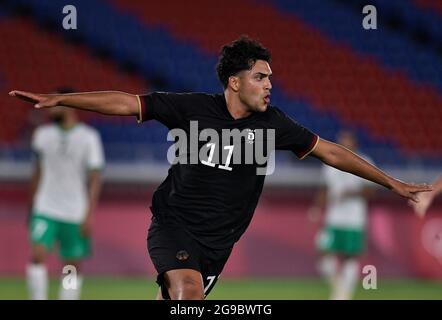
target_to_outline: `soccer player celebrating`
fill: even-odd
[[[148,245],[149,253],[158,273],[157,282],[160,288],[157,298],[172,299],[204,299],[216,282],[235,244],[246,230],[251,220],[263,187],[265,175],[259,170],[266,164],[255,159],[245,161],[250,150],[263,145],[267,158],[273,149],[292,151],[301,159],[311,155],[329,165],[377,183],[408,199],[416,200],[416,192],[432,190],[429,186],[404,183],[389,176],[344,147],[322,139],[287,116],[278,108],[270,105],[271,81],[270,52],[259,43],[245,36],[222,47],[216,71],[224,89],[223,94],[188,93],[184,94],[155,92],[144,95],[134,95],[121,92],[96,92],[59,95],[38,94],[21,91],[12,91],[10,95],[34,102],[36,108],[54,107],[60,105],[112,115],[136,116],[139,122],[154,119],[173,130],[190,134],[190,148],[186,142],[177,150],[178,160],[173,162],[167,177],[154,193],[151,208],[153,216],[148,235]],[[234,131],[247,133],[232,144],[231,137],[220,140],[218,135]],[[191,131],[198,124],[197,146]]]

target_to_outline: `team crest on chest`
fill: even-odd
[[[249,129],[247,129],[247,143],[253,144],[255,139],[255,130]]]

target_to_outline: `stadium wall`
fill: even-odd
[[[288,276],[301,277],[314,277],[318,275],[316,268],[318,254],[315,248],[315,237],[320,226],[312,223],[307,219],[306,212],[312,201],[313,189],[267,187],[264,192],[251,225],[243,237],[237,244],[223,274],[223,277],[247,277],[251,276],[270,277]],[[405,201],[382,190],[370,205],[368,241],[367,252],[363,258],[363,264],[375,265],[379,277],[405,277],[442,278],[442,204],[439,200],[424,220],[415,217]],[[144,185],[105,184],[102,198],[98,207],[94,227],[93,247],[94,255],[85,263],[85,273],[99,275],[142,275],[155,276],[155,271],[147,254],[146,243],[146,233],[151,215],[149,208],[151,195],[155,187]],[[0,266],[0,275],[23,275],[30,251],[27,235],[26,218],[28,187],[22,183],[0,183]],[[57,261],[56,256],[52,254],[49,264],[51,273],[55,275],[61,271],[61,264]]]

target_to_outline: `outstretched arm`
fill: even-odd
[[[30,182],[30,195],[29,199],[27,215],[26,219],[26,223],[28,226],[31,220],[34,199],[37,191],[38,186],[40,182],[41,176],[41,168],[40,161],[41,160],[37,159],[34,165]]]
[[[438,195],[442,193],[442,176],[440,176],[437,180],[433,182],[433,191],[429,192],[421,192],[417,194],[419,201],[418,203],[410,202],[410,204],[413,208],[416,213],[421,217],[423,217],[426,213],[433,201]]]
[[[311,154],[323,162],[340,170],[351,173],[365,179],[369,180],[385,187],[404,197],[409,199],[414,202],[418,202],[417,192],[431,191],[432,187],[426,184],[418,184],[420,185],[406,183],[389,176],[378,168],[372,165],[351,151],[341,145],[330,142],[326,140],[320,139],[316,147]]]
[[[326,206],[327,198],[327,188],[325,187],[321,187],[315,197],[313,205],[308,209],[307,214],[308,218],[313,222],[317,222],[320,220],[321,216],[325,210]]]
[[[86,236],[90,236],[92,231],[93,219],[95,209],[100,195],[101,189],[101,170],[91,170],[88,175],[88,185],[89,203],[85,219],[82,225],[82,233]]]
[[[127,115],[138,116],[140,111],[140,102],[138,96],[118,91],[106,91],[64,94],[39,94],[28,92],[14,90],[9,93],[9,95],[35,104],[35,108],[46,108],[58,106],[63,106],[96,112],[109,115]]]

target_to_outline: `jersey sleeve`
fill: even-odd
[[[276,150],[289,150],[295,153],[299,159],[303,159],[313,151],[319,140],[318,136],[292,119],[279,109],[275,108],[275,116],[274,118],[276,130]]]
[[[193,98],[192,94],[186,93],[153,92],[148,94],[137,96],[139,100],[139,110],[138,122],[143,122],[148,120],[155,119],[169,128],[178,128],[182,126],[186,120],[187,110],[192,107],[193,102]]]
[[[89,147],[87,158],[87,166],[89,170],[100,170],[104,167],[105,163],[105,159],[103,149],[102,142],[100,136],[97,131],[96,133],[94,130],[90,136]]]

